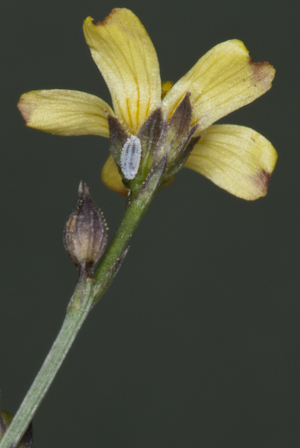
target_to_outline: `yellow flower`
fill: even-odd
[[[266,194],[269,179],[277,161],[276,151],[268,140],[253,130],[245,127],[232,125],[213,125],[214,122],[233,111],[251,102],[270,89],[276,71],[268,62],[254,63],[243,43],[238,40],[229,40],[214,47],[199,60],[189,72],[174,85],[161,84],[157,55],[149,36],[137,17],[129,9],[114,9],[105,20],[94,25],[90,16],[85,21],[83,27],[85,38],[94,60],[107,84],[112,98],[113,110],[106,102],[95,96],[82,92],[66,90],[43,90],[29,92],[21,96],[18,106],[28,126],[59,135],[76,135],[91,134],[110,137],[109,116],[116,118],[128,135],[137,135],[149,117],[160,107],[164,118],[169,122],[174,113],[187,97],[191,106],[190,128],[195,126],[194,136],[201,136],[186,161],[185,166],[202,174],[227,191],[243,199],[253,200]],[[102,170],[102,179],[107,186],[122,194],[128,193],[112,156],[109,157]]]

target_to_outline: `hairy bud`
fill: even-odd
[[[107,242],[106,223],[100,210],[90,197],[88,187],[81,182],[79,186],[77,203],[75,208],[72,212],[67,221],[64,232],[64,245],[70,257],[78,269],[86,271],[88,275],[93,275],[94,266],[103,254]]]

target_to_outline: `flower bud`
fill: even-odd
[[[79,269],[87,272],[87,274],[92,275],[94,266],[103,254],[107,241],[106,224],[101,212],[89,195],[89,191],[88,187],[80,182],[78,193],[78,199],[75,207],[67,221],[64,232],[64,245],[71,259]]]

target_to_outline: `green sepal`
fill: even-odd
[[[191,93],[187,92],[184,98],[175,111],[168,123],[167,129],[168,139],[170,141],[169,154],[167,165],[167,167],[172,166],[186,146],[186,144],[189,138],[189,134],[192,115],[192,109],[190,101],[190,94]]]
[[[154,149],[157,145],[160,138],[163,126],[163,118],[161,108],[158,108],[152,113],[143,125],[140,130],[137,136],[140,138],[142,150],[142,154],[140,166],[139,171],[139,175],[144,181],[149,171],[150,168],[153,163],[153,153]]]
[[[131,191],[134,196],[137,196],[143,184],[146,179],[151,168],[155,163],[153,158],[153,154],[156,147],[160,146],[161,139],[163,128],[163,117],[162,113],[161,108],[157,108],[148,118],[139,131],[137,135],[141,142],[142,153],[141,156],[141,160],[138,172],[135,178],[126,184],[124,183]]]
[[[154,163],[151,168],[146,179],[143,184],[139,193],[136,199],[139,200],[143,200],[144,197],[153,196],[157,190],[158,190],[162,183],[163,175],[165,171],[166,167],[168,154],[165,154],[163,158],[157,163]]]
[[[165,178],[167,182],[169,180],[168,179],[172,177],[182,168],[189,156],[194,147],[195,144],[199,141],[201,137],[200,136],[194,137],[192,137],[196,129],[195,129],[193,128],[192,128],[189,133],[184,146],[183,146],[181,151],[178,155],[178,157],[175,163],[168,169],[167,168]],[[199,127],[195,126],[195,128]]]
[[[157,162],[164,154],[168,153],[167,168],[171,167],[177,160],[186,145],[187,140],[189,137],[190,128],[192,113],[192,108],[190,102],[190,94],[188,91],[184,98],[176,109],[169,121],[164,123],[164,128],[162,132],[162,136],[155,151],[154,158]]]

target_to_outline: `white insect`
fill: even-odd
[[[123,174],[125,178],[130,180],[135,178],[139,168],[141,157],[142,148],[141,147],[141,142],[139,138],[133,135],[127,139],[122,149],[120,163],[121,161],[121,169]]]

